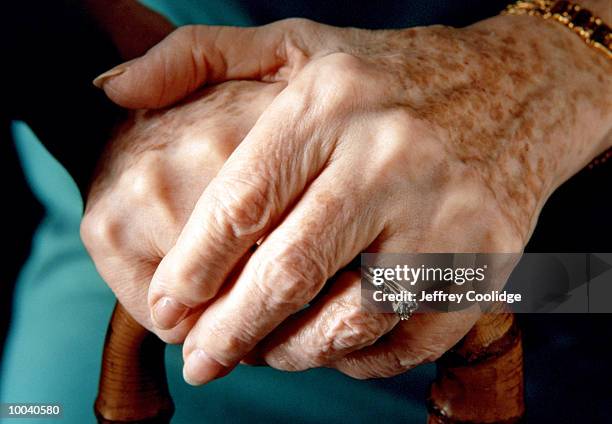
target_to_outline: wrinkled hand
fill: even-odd
[[[302,20],[289,20],[259,28],[186,27],[178,30],[144,57],[102,78],[99,83],[114,101],[128,107],[156,107],[171,104],[199,86],[231,79],[255,79],[287,83],[203,192],[180,235],[155,272],[148,295],[156,329],[169,335],[193,325],[184,344],[185,378],[194,384],[204,383],[226,372],[256,347],[259,358],[279,369],[295,370],[329,365],[355,377],[391,376],[439,356],[461,338],[477,318],[477,313],[417,315],[400,324],[395,317],[369,313],[359,307],[359,275],[342,270],[331,290],[307,310],[294,314],[318,294],[325,283],[361,252],[521,252],[532,231],[542,205],[555,188],[610,144],[611,111],[610,65],[575,36],[554,24],[528,17],[496,17],[464,29],[433,27],[396,31],[371,31],[333,28]],[[261,245],[245,260],[256,241]]]
[[[229,82],[203,91],[185,103],[166,111],[136,111],[129,121],[118,128],[103,157],[88,196],[86,210],[81,226],[82,238],[101,275],[134,318],[147,328],[153,330],[146,301],[149,284],[160,260],[172,247],[202,191],[255,122],[259,115],[285,85],[280,83],[272,84],[253,82]],[[197,316],[188,319],[172,333],[161,332],[161,336],[169,342],[181,342]]]

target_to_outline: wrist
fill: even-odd
[[[525,63],[509,65],[525,69],[532,65],[530,71],[536,74],[532,81],[538,86],[531,87],[531,92],[544,92],[547,100],[538,99],[539,106],[533,108],[534,120],[539,121],[542,133],[542,142],[538,142],[535,137],[530,143],[531,153],[547,159],[554,167],[550,169],[550,192],[589,163],[593,158],[611,146],[612,139],[609,135],[612,131],[612,62],[601,52],[589,46],[575,33],[557,22],[523,14],[522,16],[498,16],[475,25],[476,27],[485,28],[501,39],[512,37],[517,41],[511,48],[525,57]],[[593,10],[596,14],[601,12]]]

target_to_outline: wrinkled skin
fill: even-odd
[[[153,331],[149,311],[145,301],[149,283],[160,260],[172,247],[201,193],[254,123],[259,115],[283,87],[283,83],[230,82],[199,92],[188,101],[169,110],[133,112],[128,121],[118,128],[103,157],[88,196],[87,207],[82,225],[84,242],[97,258],[96,264],[101,275],[109,284],[120,301],[141,324]],[[162,335],[168,342],[178,342],[184,339],[184,334],[178,336]]]
[[[135,317],[168,341],[184,341],[185,379],[198,385],[224,374],[244,357],[289,371],[329,365],[357,378],[391,376],[440,356],[466,333],[478,317],[478,312],[417,315],[404,323],[389,315],[373,314],[359,307],[359,275],[342,268],[361,252],[520,252],[531,234],[542,206],[553,190],[611,144],[612,115],[611,66],[601,54],[586,47],[575,35],[553,23],[522,17],[497,17],[460,30],[436,26],[397,31],[371,31],[333,28],[302,20],[290,20],[255,29],[192,27],[181,28],[145,56],[99,83],[113,100],[127,107],[157,107],[171,104],[204,83],[251,78],[283,85],[268,107],[255,107],[249,119],[238,119],[241,128],[232,145],[244,138],[197,200],[208,178],[201,179],[202,185],[183,187],[191,171],[178,161],[170,175],[159,174],[167,155],[143,154],[160,160],[111,174],[125,186],[108,184],[103,173],[98,182],[107,188],[89,202],[83,226],[84,240],[104,277]],[[153,209],[181,210],[181,214],[143,212],[143,219],[133,219],[133,198]],[[139,250],[157,236],[165,240],[153,244],[161,265],[138,253],[129,255],[130,249]],[[309,308],[296,314],[339,271],[330,290]],[[116,275],[120,261],[135,274]],[[116,218],[119,202],[128,210],[123,220]],[[191,118],[197,121],[209,119],[205,113]],[[188,163],[202,161],[187,153]],[[193,132],[204,140],[207,130]],[[105,254],[98,245],[113,246]],[[122,155],[111,156],[108,167]]]

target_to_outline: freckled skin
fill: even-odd
[[[441,27],[403,30],[392,35],[378,34],[385,42],[373,43],[375,50],[348,49],[394,76],[404,91],[392,91],[387,94],[398,99],[415,117],[432,123],[461,162],[474,164],[500,200],[512,210],[507,213],[522,234],[529,230],[534,208],[562,181],[576,172],[604,148],[599,141],[605,136],[605,132],[594,133],[587,122],[577,123],[578,116],[592,115],[588,118],[609,124],[612,99],[610,92],[612,65],[601,53],[586,47],[578,37],[558,24],[528,17],[511,16],[483,22],[463,30]],[[502,163],[516,159],[522,168],[504,169]],[[513,35],[499,36],[506,32],[504,25],[511,26]],[[495,162],[483,167],[486,157],[495,157]],[[551,180],[554,174],[560,174],[559,178]],[[547,44],[535,40],[551,40]],[[579,105],[589,113],[578,110]],[[488,116],[481,113],[488,110]]]
[[[461,30],[438,26],[389,31],[372,31],[334,28],[303,20],[288,20],[255,30],[213,29],[217,44],[248,38],[259,41],[233,61],[212,53],[207,62],[216,83],[224,71],[277,84],[273,95],[259,97],[266,84],[253,89],[255,110],[250,109],[251,95],[227,84],[160,112],[137,112],[134,121],[120,130],[97,179],[83,225],[84,238],[99,268],[108,270],[105,277],[133,316],[168,342],[184,341],[183,353],[186,360],[199,348],[221,366],[230,368],[251,352],[273,367],[290,370],[326,365],[358,378],[390,376],[437,357],[455,344],[479,317],[476,312],[437,315],[423,314],[401,323],[357,309],[359,277],[342,268],[361,252],[521,252],[550,193],[612,142],[612,64],[561,25],[528,16],[495,17]],[[209,43],[211,29],[188,28],[175,34],[166,45],[173,55],[163,58],[164,44],[130,68],[155,69],[146,57],[171,68],[177,49],[189,52],[192,40]],[[170,296],[192,312],[175,328],[154,326],[148,312],[162,296]],[[148,263],[145,280],[133,283],[130,291],[110,258],[120,258],[127,275],[139,264]],[[296,314],[330,280],[343,282],[317,301],[315,309]],[[130,79],[128,71],[116,78],[111,93],[117,101]],[[151,92],[152,107],[175,102],[177,95],[164,86],[167,99]],[[143,226],[133,226],[134,216],[117,213],[123,208],[145,210]],[[183,81],[172,80],[180,98],[197,79],[196,75]],[[212,143],[213,166],[192,151]],[[272,55],[262,57],[249,51],[276,40]],[[130,105],[147,100],[137,92],[126,95]],[[189,375],[191,382],[206,383],[208,377]],[[225,158],[247,136],[213,180]],[[124,229],[131,239],[123,243],[117,229]],[[137,250],[147,243],[158,246],[151,251]],[[199,59],[187,54],[187,66]],[[157,238],[166,233],[173,235],[160,242]],[[508,275],[510,263],[498,275]],[[153,75],[152,83],[166,80]],[[231,287],[222,284],[231,277]]]

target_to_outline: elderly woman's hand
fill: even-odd
[[[476,313],[419,315],[399,324],[396,317],[366,312],[359,307],[359,275],[341,269],[361,252],[519,252],[528,240],[544,202],[554,189],[609,145],[612,122],[611,66],[602,54],[589,48],[574,34],[556,24],[527,16],[493,18],[464,29],[429,27],[395,31],[370,31],[334,28],[302,20],[290,20],[255,29],[185,27],[176,32],[142,58],[97,80],[113,100],[128,107],[153,107],[170,104],[202,84],[230,79],[248,78],[289,83],[267,109],[202,194],[179,237],[154,274],[148,296],[156,329],[182,332],[186,316],[195,322],[184,345],[185,379],[196,384],[208,382],[236,364],[258,345],[258,355],[275,368],[294,370],[327,365],[356,377],[391,376],[443,353],[466,333],[477,317]],[[285,321],[315,297],[327,280],[341,271],[333,288],[313,306]],[[261,244],[239,272],[246,255],[256,243]]]
[[[155,111],[138,111],[117,130],[102,159],[87,199],[86,209],[81,228],[82,238],[100,273],[129,312],[144,326],[154,331],[146,301],[149,284],[159,262],[174,244],[195,203],[208,183],[251,127],[264,109],[285,85],[280,83],[274,84],[254,82],[228,82],[199,93],[188,101],[169,110]],[[172,333],[160,331],[159,335],[169,342],[182,342],[197,316],[193,316]]]

